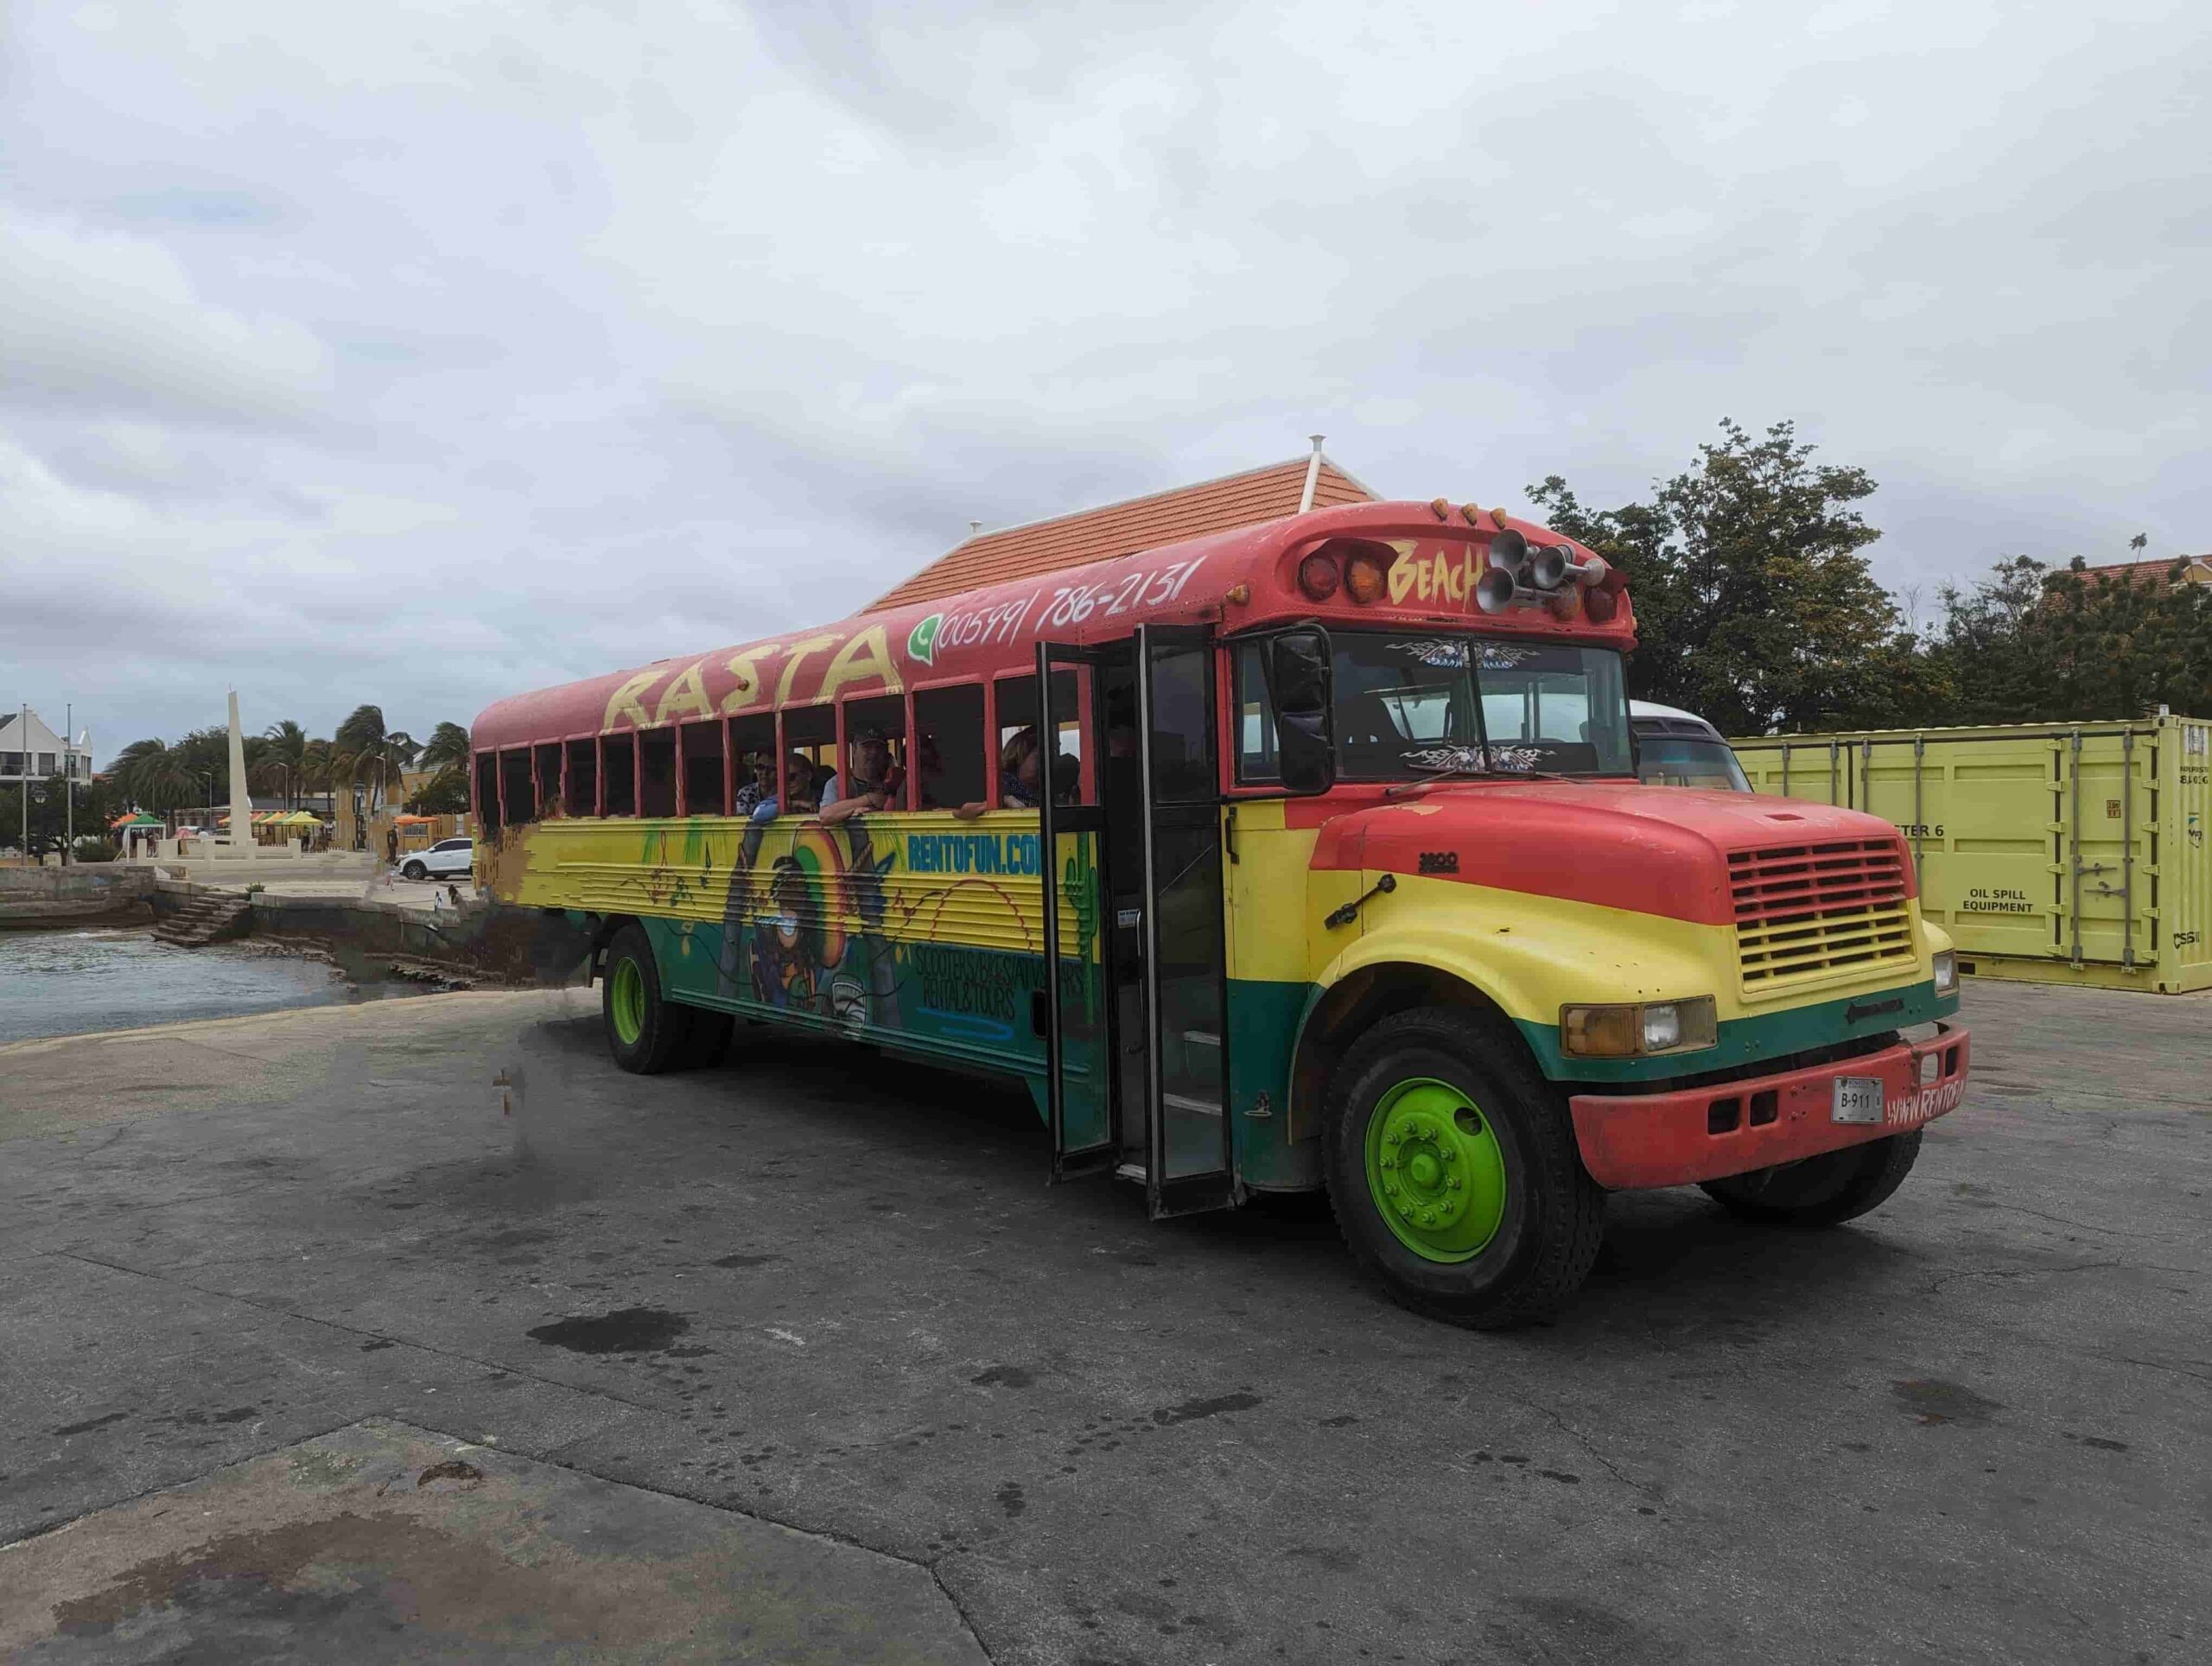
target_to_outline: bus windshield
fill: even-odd
[[[1441,773],[1550,773],[1573,775],[1625,775],[1631,773],[1629,711],[1621,654],[1614,650],[1498,639],[1392,633],[1332,632],[1334,719],[1340,779],[1400,781]]]

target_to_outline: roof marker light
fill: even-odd
[[[1336,594],[1341,583],[1339,569],[1334,559],[1325,553],[1318,551],[1305,557],[1300,564],[1297,575],[1298,588],[1309,598],[1316,602],[1327,601]]]
[[[1370,546],[1356,548],[1347,560],[1344,571],[1345,590],[1351,601],[1364,605],[1382,599],[1388,588],[1389,570],[1396,552]]]

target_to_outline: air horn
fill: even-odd
[[[1478,604],[1484,614],[1496,614],[1515,607],[1540,607],[1554,602],[1570,578],[1577,587],[1586,588],[1602,583],[1609,569],[1601,556],[1578,558],[1570,545],[1551,545],[1532,550],[1524,534],[1510,527],[1491,538],[1488,551],[1489,569],[1475,588]]]

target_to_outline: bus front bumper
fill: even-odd
[[[1968,1071],[1969,1035],[1964,1027],[1939,1022],[1936,1037],[1826,1065],[1760,1077],[1748,1077],[1695,1089],[1645,1095],[1574,1095],[1568,1103],[1584,1167],[1601,1186],[1616,1190],[1669,1186],[1719,1179],[1819,1154],[1916,1129],[1959,1107]],[[1874,1097],[1868,1082],[1878,1082],[1879,1120],[1872,1120]],[[1840,1091],[1840,1078],[1862,1084]]]

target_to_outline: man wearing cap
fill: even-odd
[[[820,817],[824,823],[834,823],[868,811],[885,810],[895,803],[903,786],[903,772],[892,760],[887,736],[880,728],[872,726],[862,728],[849,741],[849,769],[831,777],[823,788]]]

